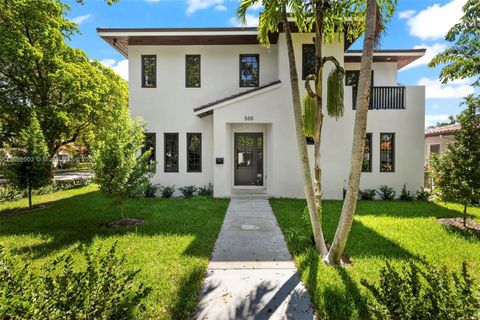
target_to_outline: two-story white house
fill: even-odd
[[[259,194],[278,197],[305,197],[295,136],[288,61],[285,36],[282,32],[271,34],[269,49],[258,44],[256,28],[112,29],[98,28],[98,35],[129,60],[129,102],[132,115],[143,117],[147,123],[147,142],[154,150],[154,157],[158,164],[153,183],[179,186],[192,185],[201,186],[213,183],[215,197],[227,197],[245,194]],[[381,185],[388,185],[399,191],[405,183],[412,192],[423,186],[423,145],[425,92],[423,86],[400,86],[397,81],[398,70],[425,54],[425,50],[377,50],[374,55],[372,101],[368,117],[367,138],[361,188],[377,188]],[[322,185],[325,199],[341,199],[348,175],[355,112],[354,97],[358,81],[361,51],[348,50],[350,45],[340,36],[338,41],[324,45],[323,54],[334,56],[346,70],[345,111],[344,117],[337,120],[326,116],[323,129],[322,162]],[[295,33],[293,37],[297,67],[300,79],[311,73],[314,66],[313,34]],[[325,81],[332,67],[328,64],[324,72]],[[313,146],[309,145],[309,150],[313,160]],[[303,93],[303,80],[300,84]]]

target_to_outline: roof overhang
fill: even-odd
[[[376,62],[397,62],[397,68],[400,69],[411,63],[416,60],[425,55],[426,49],[420,49],[394,50],[377,50],[374,52],[373,61]],[[345,53],[344,62],[349,63],[361,62],[362,50],[349,50]]]
[[[131,45],[234,45],[259,44],[257,28],[142,28],[117,28],[113,29],[103,28],[97,28],[98,35],[124,56],[128,58],[128,46]],[[278,33],[271,33],[269,39],[271,44],[276,44],[278,39]]]

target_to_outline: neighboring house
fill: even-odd
[[[81,162],[85,161],[88,157],[88,150],[85,146],[73,144],[68,144],[60,147],[56,153],[53,157],[52,161],[55,168],[62,168],[72,166],[69,164],[76,162]]]
[[[154,148],[154,158],[158,163],[153,183],[176,186],[213,184],[215,197],[228,197],[243,194],[260,194],[278,197],[304,197],[303,180],[295,135],[288,60],[284,33],[272,33],[270,37],[271,47],[265,48],[258,43],[256,28],[116,29],[100,29],[96,32],[108,43],[129,60],[129,102],[132,115],[143,117],[147,122],[147,144]],[[423,86],[402,86],[397,84],[398,70],[424,55],[425,49],[406,50],[378,50],[374,54],[372,103],[368,121],[367,142],[361,188],[377,188],[381,185],[388,185],[399,191],[405,183],[412,192],[423,185],[423,148],[425,91]],[[325,116],[322,143],[322,183],[324,199],[341,199],[349,173],[354,117],[353,96],[358,85],[361,51],[348,49],[350,45],[340,36],[337,42],[324,45],[323,54],[334,56],[346,68],[345,111],[344,117],[337,120]],[[314,64],[313,34],[294,33],[293,38],[302,95],[305,76],[313,72]],[[332,65],[327,63],[324,72],[324,87]],[[313,146],[309,145],[311,163],[313,167]]]
[[[460,124],[454,124],[428,129],[425,132],[424,154],[425,156],[425,164],[427,164],[431,153],[440,154],[445,152],[449,143],[454,139],[454,132],[462,128]]]

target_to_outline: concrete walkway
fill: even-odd
[[[219,237],[216,242],[211,262],[209,264],[205,281],[202,288],[200,300],[194,319],[201,320],[253,319],[269,319],[274,320],[281,319],[310,320],[315,318],[310,298],[300,279],[287,247],[283,236],[267,200],[251,199],[232,199],[229,206]]]

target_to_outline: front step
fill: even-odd
[[[233,199],[268,199],[269,197],[265,189],[232,189],[230,198]]]

